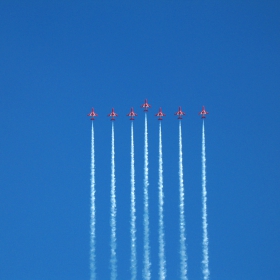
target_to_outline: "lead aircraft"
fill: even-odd
[[[110,114],[107,115],[111,117],[111,121],[115,121],[115,117],[119,115],[115,113],[114,108],[112,108],[112,110]]]
[[[148,108],[152,107],[151,106],[150,104],[149,106],[147,99],[145,99],[144,104],[143,103],[140,107],[144,108],[144,111],[147,112],[148,112]]]

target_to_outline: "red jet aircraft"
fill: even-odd
[[[94,120],[94,117],[99,115],[94,112],[94,108],[92,108],[92,111],[86,116],[90,116],[92,118],[89,120]]]
[[[159,117],[158,120],[163,120],[162,117],[165,116],[166,116],[162,111],[161,107],[160,106],[159,111],[157,114],[154,115]]]
[[[131,106],[131,111],[126,115],[131,117],[130,120],[134,120],[134,117],[138,115],[134,112],[133,106],[132,108]]]
[[[112,110],[110,114],[107,115],[111,117],[111,121],[114,121],[116,116],[117,116],[119,115],[114,112],[114,108],[112,108]]]
[[[178,115],[178,119],[182,119],[182,116],[185,115],[187,115],[181,110],[181,106],[180,105],[178,111],[173,115]]]
[[[148,108],[152,107],[151,106],[150,104],[149,106],[147,99],[145,99],[144,104],[141,105],[141,107],[144,108],[145,113],[146,112],[148,112]]]
[[[205,110],[205,106],[202,106],[202,111],[198,113],[200,114],[198,115],[202,115],[201,119],[202,117],[203,119],[207,117],[205,115],[210,113]]]

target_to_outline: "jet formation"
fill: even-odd
[[[182,110],[181,106],[179,106],[178,111],[173,114],[176,115],[177,115],[179,120],[181,120],[184,115],[186,115]],[[148,112],[148,108],[151,108],[151,105],[149,104],[147,99],[145,99],[144,103],[139,107],[144,108],[144,112]],[[162,108],[160,106],[158,113],[154,115],[157,116],[159,121],[163,120],[163,117],[167,115],[162,112]],[[132,106],[130,110],[130,112],[126,115],[129,116],[131,121],[135,120],[135,118],[134,117],[138,115],[134,112],[134,110]],[[202,106],[202,111],[198,113],[202,117],[200,118],[205,119],[207,114],[209,114],[210,113],[206,111],[205,106]],[[111,112],[107,115],[112,118],[109,120],[114,121],[115,121],[115,117],[119,116],[118,115],[114,110],[114,108],[112,108]],[[87,116],[91,117],[90,120],[95,120],[94,117],[98,116],[98,114],[94,112],[94,108],[93,107],[91,111],[88,115],[87,113]]]

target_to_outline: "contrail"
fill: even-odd
[[[143,279],[148,280],[150,280],[151,276],[150,267],[151,266],[150,259],[150,255],[149,234],[149,215],[148,188],[148,184],[149,186],[148,177],[148,138],[147,117],[147,113],[145,113],[145,131],[144,133],[145,139],[144,154],[144,264],[143,275]]]
[[[158,183],[159,191],[159,206],[158,204],[159,210],[159,278],[160,280],[164,280],[166,277],[166,269],[165,250],[164,229],[164,224],[163,217],[164,219],[163,208],[164,203],[163,182],[163,170],[162,149],[162,139],[161,126],[161,122],[159,122],[159,185]]]
[[[130,228],[131,234],[131,280],[136,280],[137,278],[137,265],[136,246],[136,212],[135,191],[135,176],[134,155],[134,137],[133,126],[133,122],[131,122],[131,230]]]
[[[204,120],[203,119],[202,134],[202,218],[203,238],[203,258],[202,263],[203,269],[203,274],[204,280],[208,280],[210,275],[209,266],[208,245],[209,241],[208,243],[207,220],[207,200],[206,179],[206,162],[205,141]]]
[[[184,192],[183,171],[183,164],[182,143],[182,136],[181,125],[181,121],[179,121],[179,188],[180,200],[179,204],[180,214],[180,258],[181,276],[181,280],[187,280],[187,256],[186,243],[185,224],[185,220],[184,215],[185,217],[184,210]]]
[[[110,259],[111,267],[111,280],[116,280],[117,278],[117,262],[116,249],[117,245],[116,234],[116,214],[117,210],[116,205],[116,190],[115,169],[115,157],[114,136],[114,122],[112,122],[112,141],[111,162],[111,224],[111,261]]]
[[[91,280],[95,280],[96,278],[96,274],[95,255],[95,221],[96,223],[95,214],[95,210],[96,212],[95,205],[95,161],[94,140],[94,130],[93,121],[92,123],[91,144],[91,218],[90,231],[91,229],[90,238],[90,266],[91,274],[90,278]]]

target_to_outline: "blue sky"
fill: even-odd
[[[90,143],[91,123],[86,116],[93,106],[99,115],[95,123],[96,171],[96,203],[97,211],[96,235],[97,279],[109,279],[110,239],[110,179],[111,123],[107,115],[113,106],[119,115],[115,124],[117,201],[118,279],[129,279],[130,240],[129,231],[130,187],[130,122],[126,115],[133,105],[138,116],[134,123],[135,137],[138,273],[141,280],[143,241],[143,187],[144,115],[140,107],[146,97],[152,106],[148,116],[149,135],[150,201],[152,279],[158,279],[158,122],[154,116],[160,106],[167,115],[162,123],[165,207],[164,212],[167,271],[167,279],[179,279],[178,140],[178,124],[174,113],[180,105],[187,114],[182,123],[184,163],[185,203],[189,279],[202,279],[201,266],[202,255],[201,200],[201,120],[197,114],[203,104],[210,113],[205,122],[206,140],[210,273],[212,280],[280,279],[279,248],[279,217],[280,213],[279,192],[279,127],[278,114],[280,85],[279,78],[280,61],[279,48],[280,4],[275,1],[117,1],[1,1],[0,6],[0,74],[1,161],[0,222],[0,278],[10,280],[17,279],[89,279],[90,163]]]

